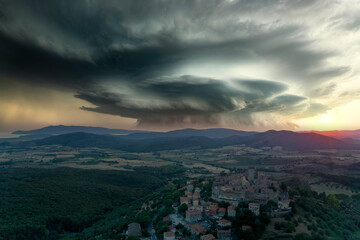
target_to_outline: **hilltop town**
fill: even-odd
[[[224,239],[228,240],[237,238],[239,231],[243,233],[244,239],[251,239],[251,236],[259,235],[263,232],[271,217],[283,216],[291,212],[291,201],[286,190],[282,188],[277,182],[268,178],[265,174],[258,172],[253,168],[249,168],[246,173],[230,175],[217,176],[212,179],[191,180],[187,181],[186,185],[180,189],[180,197],[171,205],[172,209],[171,212],[158,221],[158,225],[165,226],[158,232],[154,226],[149,230],[150,237],[142,237],[140,224],[136,223],[129,224],[128,229],[128,236],[133,236],[139,238],[156,240],[159,238],[166,240],[185,239],[199,239],[203,240]]]

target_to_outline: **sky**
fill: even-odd
[[[359,129],[360,106],[360,2],[356,0],[253,0],[143,1],[85,0],[81,1],[35,0],[0,0],[0,131],[26,130],[52,125],[79,125],[134,129],[168,130],[182,128],[202,128],[219,127],[261,131],[270,129],[311,130]]]

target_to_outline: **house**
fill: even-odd
[[[198,206],[199,204],[199,200],[197,199],[193,199],[193,204],[194,206]]]
[[[218,230],[217,233],[217,238],[220,239],[231,239],[231,231],[230,229],[228,230]]]
[[[201,235],[200,240],[214,240],[215,238],[216,237],[211,234],[207,234],[202,236]]]
[[[163,233],[164,239],[165,240],[175,240],[175,232],[165,232]]]
[[[186,213],[186,221],[191,222],[193,222],[200,221],[202,218],[201,212],[197,210],[187,210]]]
[[[244,231],[248,230],[252,230],[252,227],[248,225],[242,225],[242,230]]]
[[[169,216],[165,216],[164,218],[163,216],[163,222],[169,222],[170,221],[170,217]]]
[[[211,202],[207,202],[203,200],[200,200],[200,203],[204,208],[209,209],[209,208],[211,204]]]
[[[257,203],[249,203],[248,207],[250,211],[252,211],[257,217],[260,213],[260,205]]]
[[[203,206],[199,205],[194,205],[188,209],[191,210],[196,210],[202,212],[203,210]]]
[[[208,229],[203,226],[199,224],[192,224],[194,225],[190,225],[190,230],[192,234],[199,235],[205,233],[207,230]]]
[[[220,217],[224,217],[226,213],[226,209],[224,208],[219,208],[218,212],[218,216]]]
[[[187,190],[192,192],[194,188],[194,186],[193,185],[189,185],[185,188],[187,188]]]
[[[201,189],[198,187],[196,187],[195,190],[195,192],[200,193]]]
[[[200,193],[199,192],[195,192],[193,195],[193,199],[199,199],[200,197]]]
[[[290,205],[289,207],[291,200],[284,200],[282,201],[278,201],[278,208],[282,210],[291,210],[291,209]]]
[[[218,211],[214,210],[209,209],[211,210],[206,210],[205,214],[209,216],[210,217],[216,218],[215,217],[217,218],[218,217],[217,212]]]
[[[217,212],[218,208],[217,204],[211,204],[209,207],[210,210],[213,210]]]
[[[191,199],[187,197],[180,197],[180,205],[183,204],[190,204],[191,203]]]
[[[142,233],[141,235],[141,225],[139,223],[133,222],[135,223],[130,223],[128,226],[128,236],[134,236],[141,237]]]
[[[185,195],[189,198],[192,198],[192,191],[187,191],[189,190],[185,191]]]
[[[168,228],[168,230],[172,232],[176,232],[176,227],[172,226],[174,225],[169,225]]]
[[[220,227],[231,227],[231,223],[232,225],[231,221],[224,219],[220,219],[222,220],[218,220],[217,222]]]
[[[236,207],[232,205],[230,205],[231,206],[228,206],[227,210],[229,218],[230,217],[235,217],[236,215]]]

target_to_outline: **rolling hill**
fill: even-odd
[[[271,130],[266,132],[255,135],[248,138],[246,144],[250,146],[257,147],[268,147],[281,146],[285,148],[292,149],[302,150],[319,149],[358,149],[359,146],[337,139],[329,137],[314,133],[299,133],[288,131],[275,131]]]
[[[43,128],[26,131],[20,130],[13,132],[13,134],[32,135],[56,135],[72,133],[78,132],[82,132],[96,134],[117,134],[121,135],[122,134],[141,133],[145,133],[146,131],[135,130],[117,129],[112,129],[100,127],[78,126],[70,126],[58,125],[56,126],[48,126]]]
[[[319,134],[325,136],[331,137],[339,139],[351,139],[360,140],[360,129],[358,130],[343,130],[325,131],[306,131],[301,133],[314,133]]]
[[[249,136],[259,133],[257,132],[253,132],[243,131],[231,129],[222,128],[200,129],[194,129],[189,128],[185,129],[181,129],[172,131],[164,132],[157,132],[137,133],[129,134],[126,138],[139,139],[157,138],[162,137],[182,137],[197,136],[201,136],[211,138],[224,138],[232,136]]]
[[[43,128],[26,131],[19,130],[12,133],[26,135],[22,137],[28,136],[28,138],[38,138],[41,136],[47,137],[51,135],[57,135],[80,132],[96,134],[103,135],[127,135],[127,138],[136,139],[149,139],[154,138],[175,137],[179,137],[202,136],[212,138],[223,138],[231,136],[248,136],[256,134],[258,132],[250,132],[231,129],[220,128],[202,129],[182,129],[165,132],[144,131],[140,130],[111,129],[99,127],[75,126],[68,126],[60,125],[56,126],[48,126]]]
[[[100,135],[80,132],[48,137],[40,140],[26,141],[15,143],[19,146],[61,145],[75,147],[91,147],[114,148],[132,152],[143,152],[168,150],[197,147],[198,148],[210,148],[244,144],[251,147],[271,147],[280,146],[286,149],[302,150],[325,149],[360,149],[359,145],[313,133],[299,133],[288,131],[275,131],[271,130],[266,132],[254,134],[249,136],[233,136],[221,138],[213,138],[202,136],[173,136],[139,139],[135,139],[130,136],[122,136]]]

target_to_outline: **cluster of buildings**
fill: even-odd
[[[201,188],[194,186],[194,181],[188,181],[185,187],[185,194],[179,198],[180,205],[186,205],[187,209],[184,216],[178,212],[167,216],[163,219],[163,222],[171,221],[172,223],[168,228],[168,232],[163,233],[164,240],[175,240],[176,225],[180,223],[189,231],[194,235],[200,236],[200,240],[212,240],[217,239],[228,240],[232,239],[232,234],[231,230],[232,224],[232,218],[236,216],[236,208],[240,202],[244,201],[249,202],[247,208],[257,216],[260,216],[260,209],[261,205],[266,203],[269,199],[278,203],[278,208],[274,213],[279,215],[291,210],[290,204],[290,200],[278,200],[283,198],[279,195],[282,195],[278,183],[269,179],[264,175],[250,168],[247,173],[228,176],[218,176],[213,183],[212,188],[212,198],[216,201],[206,201],[201,198]],[[134,224],[128,227],[129,236],[141,236],[141,230],[140,225]],[[252,227],[244,224],[241,230],[246,231]],[[216,232],[216,237],[211,234],[206,234],[210,229]],[[226,202],[231,204],[225,208],[223,204],[217,202]],[[205,180],[202,184],[209,184]],[[216,227],[214,230],[214,223],[216,223]]]
[[[192,185],[193,181],[188,181],[185,192],[185,196],[180,197],[180,205],[186,204],[188,208],[185,214],[184,223],[185,221],[185,227],[193,234],[197,235],[201,235],[200,240],[227,239],[231,239],[231,228],[232,222],[224,218],[227,214],[228,217],[236,217],[236,207],[232,205],[226,208],[218,206],[218,203],[203,200],[200,195],[201,189]],[[204,235],[211,226],[211,223],[216,221],[218,226],[217,231],[217,237],[211,234]]]
[[[230,217],[235,217],[236,213],[236,207],[232,205],[227,208],[219,207],[218,203],[209,201],[205,201],[200,197],[200,193],[201,189],[197,187],[195,189],[192,185],[188,185],[186,192],[185,190],[186,197],[180,197],[180,204],[187,204],[188,209],[185,214],[185,220],[190,223],[202,221],[206,219],[213,220],[219,220],[223,218],[226,214]]]
[[[280,188],[279,187],[278,183],[269,179],[262,173],[256,172],[254,168],[250,168],[247,173],[228,176],[220,176],[216,177],[215,181],[212,188],[212,198],[218,201],[224,201],[237,206],[239,202],[244,201],[250,201],[262,204],[266,203],[268,200],[272,200],[276,201],[279,197],[279,191],[276,190]]]

